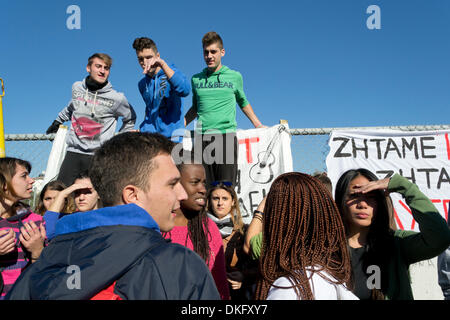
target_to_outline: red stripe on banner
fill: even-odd
[[[444,208],[445,216],[446,221],[448,222],[448,204],[450,203],[450,199],[445,199],[444,201],[443,199],[443,204]]]
[[[444,210],[445,220],[448,221],[448,206],[447,206],[450,201],[450,199],[443,199],[442,201]],[[433,204],[436,203],[441,203],[441,199],[431,199],[431,201]]]
[[[398,226],[401,230],[404,230],[404,228],[402,224],[400,219],[399,218],[397,213],[395,209],[394,210],[394,216]]]
[[[446,133],[445,136],[446,142],[447,152],[448,160],[450,160],[450,142],[448,133]]]
[[[254,143],[259,142],[259,137],[253,137],[251,138],[247,138],[238,140],[238,143],[241,144],[245,144],[246,150],[247,163],[251,163],[253,162],[251,148],[251,143]]]
[[[400,200],[399,201],[399,202],[407,211],[409,213],[412,215],[412,213],[409,207]],[[411,230],[414,230],[415,222],[414,218],[412,219]]]

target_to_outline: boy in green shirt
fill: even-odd
[[[241,74],[221,64],[221,60],[225,53],[221,37],[215,32],[207,32],[202,39],[204,59],[207,66],[203,71],[193,76],[191,80],[193,93],[192,106],[185,115],[185,127],[195,118],[199,117],[195,131],[197,135],[194,147],[195,159],[201,158],[205,167],[208,185],[215,181],[227,181],[236,186],[238,144],[236,136],[236,102],[255,128],[262,128],[266,127],[259,121],[245,95],[243,88],[243,82]]]

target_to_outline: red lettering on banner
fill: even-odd
[[[443,199],[442,202],[445,216],[445,220],[448,221],[448,204],[450,203],[450,199]],[[439,199],[431,199],[432,203],[439,203],[442,201]]]
[[[251,138],[239,139],[239,144],[245,144],[246,150],[246,154],[248,164],[253,162],[251,148],[251,143],[254,143],[259,142],[259,137],[253,137]]]
[[[404,201],[399,200],[399,202],[407,211],[409,213],[412,215],[412,213],[409,207],[404,203],[402,202]],[[412,219],[411,230],[414,230],[415,222],[414,218]]]
[[[448,222],[448,204],[450,203],[450,199],[446,199],[444,200],[443,201],[444,210],[445,216],[445,218]]]
[[[450,160],[450,143],[448,133],[446,133],[445,136],[446,142],[447,152],[448,160]]]
[[[434,204],[440,203],[442,202],[443,207],[445,216],[445,220],[448,221],[448,215],[450,199],[430,199],[430,201]],[[412,215],[412,213],[410,209],[403,201],[399,200],[399,202],[406,211]],[[394,216],[396,220],[399,227],[403,230],[403,227],[397,214],[394,208]],[[413,230],[415,225],[415,221],[413,217],[412,225],[411,226],[411,230]]]
[[[404,230],[404,228],[402,224],[400,219],[399,218],[397,213],[395,209],[394,210],[394,216],[398,226],[401,230]]]

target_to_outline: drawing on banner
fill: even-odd
[[[244,223],[249,224],[253,216],[253,212],[270,190],[272,181],[282,173],[293,171],[293,165],[291,149],[291,138],[287,123],[266,128],[243,130],[237,130],[236,135],[238,142],[238,161],[237,180],[235,190],[238,196],[241,213]],[[182,145],[177,147],[187,150],[192,150],[196,138],[198,138],[195,133],[185,130],[183,137],[183,141]]]
[[[280,136],[282,131],[286,130],[286,126],[280,125],[279,129],[270,142],[268,146],[266,151],[259,152],[257,157],[259,161],[251,167],[249,174],[250,179],[256,183],[262,184],[266,184],[272,181],[274,177],[274,173],[272,167],[275,162],[275,157],[272,152],[273,147],[275,142]]]
[[[287,124],[281,124],[270,128],[243,130],[237,131],[237,136],[239,144],[239,151],[238,176],[236,188],[244,223],[250,223],[253,216],[253,212],[268,193],[272,182],[282,173],[293,171],[292,157],[290,145],[291,138]]]

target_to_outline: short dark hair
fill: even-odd
[[[135,39],[132,46],[136,51],[137,52],[143,51],[145,49],[151,49],[156,53],[158,53],[157,47],[155,43],[152,39],[145,37],[141,37]]]
[[[101,199],[104,206],[112,206],[121,203],[121,197],[123,188],[127,185],[134,185],[146,191],[150,187],[148,184],[148,178],[155,167],[153,159],[160,154],[166,154],[170,155],[173,147],[173,143],[161,134],[155,133],[131,132],[127,132],[116,135],[106,142],[95,152],[89,172],[89,176],[94,187]]]
[[[209,31],[211,32],[208,32],[203,36],[202,41],[203,48],[215,43],[218,43],[220,49],[223,49],[223,42],[221,37],[220,36],[220,35],[213,31]]]
[[[89,172],[89,170],[84,170],[80,172],[75,176],[75,177],[73,181],[78,180],[86,179],[90,179]]]

